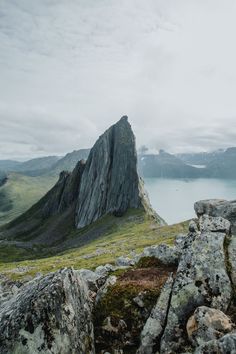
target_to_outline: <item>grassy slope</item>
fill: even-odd
[[[25,211],[44,195],[54,184],[57,179],[56,177],[45,176],[39,177],[31,177],[22,175],[15,173],[10,173],[7,183],[0,188],[0,226],[12,220],[21,214]]]
[[[113,263],[116,257],[123,255],[127,255],[132,251],[141,252],[144,247],[155,244],[162,243],[172,244],[175,237],[178,233],[186,232],[188,223],[186,222],[170,226],[165,226],[161,227],[155,224],[149,219],[139,213],[135,215],[132,211],[125,218],[115,218],[110,216],[107,218],[114,218],[114,222],[113,227],[108,229],[103,235],[96,239],[92,240],[85,245],[80,247],[67,250],[55,255],[44,254],[45,250],[34,249],[34,252],[7,246],[0,246],[0,272],[6,273],[11,277],[16,279],[30,275],[34,275],[38,272],[46,273],[64,267],[72,266],[76,269],[83,268],[87,268],[92,269],[99,265],[107,263]],[[28,267],[23,271],[19,273],[19,267]],[[108,221],[106,216],[104,223]],[[73,234],[71,237],[79,237]]]

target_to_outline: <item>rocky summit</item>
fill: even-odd
[[[234,202],[210,200],[197,202],[194,207],[199,218],[190,222],[188,235],[176,235],[174,245],[159,244],[147,247],[139,254],[133,253],[131,257],[120,257],[111,264],[100,266],[92,271],[87,269],[75,270],[68,268],[43,276],[39,276],[28,282],[2,280],[0,290],[0,353],[51,354],[81,353],[116,354],[134,353],[139,354],[176,354],[236,353],[236,247],[235,220],[232,213]]]
[[[145,208],[145,203],[144,196],[137,170],[137,160],[135,144],[135,138],[128,120],[128,116],[123,116],[119,122],[112,126],[97,140],[88,157],[81,181],[76,212],[76,227],[81,228],[91,223],[106,214],[111,213],[117,216],[121,216],[130,208]]]
[[[0,232],[0,239],[16,240],[20,242],[27,242],[27,247],[37,243],[50,245],[57,244],[64,241],[69,238],[74,229],[82,229],[106,215],[112,215],[116,217],[121,217],[130,209],[141,210],[162,223],[164,221],[152,210],[147,196],[143,187],[143,183],[137,172],[137,159],[135,141],[135,137],[128,121],[128,117],[124,116],[120,120],[101,135],[91,150],[88,157],[87,161],[83,160],[79,161],[72,172],[64,171],[60,173],[59,179],[55,186],[38,202],[26,212],[18,218],[14,220]]]

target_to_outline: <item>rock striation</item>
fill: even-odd
[[[123,116],[119,122],[109,128],[96,142],[89,155],[81,181],[76,213],[76,226],[80,229],[98,219],[102,216],[110,213],[116,216],[122,216],[129,208],[140,209],[144,209],[145,203],[140,181],[137,171],[137,160],[135,144],[135,138],[128,120],[128,116]]]

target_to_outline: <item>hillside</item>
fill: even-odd
[[[46,171],[45,170],[43,174],[54,175],[59,175],[61,171],[67,171],[71,172],[75,167],[78,162],[79,161],[83,159],[86,160],[88,157],[90,150],[91,149],[81,149],[79,150],[74,150],[73,152],[69,153],[68,153],[54,164]]]
[[[185,153],[181,153],[174,155],[177,157],[187,164],[192,165],[206,165],[211,161],[221,155],[224,151],[222,150],[217,150],[212,152],[211,152]]]
[[[7,183],[0,187],[0,226],[12,220],[20,215],[24,212],[45,194],[51,187],[55,183],[56,177],[30,177],[15,173],[9,173]]]
[[[58,182],[39,201],[23,214],[0,230],[0,239],[19,241],[27,247],[32,247],[37,244],[55,246],[60,243],[61,247],[71,245],[81,244],[79,236],[74,242],[68,241],[77,229],[82,229],[91,225],[96,221],[108,215],[113,215],[121,218],[130,208],[144,211],[160,224],[165,223],[152,209],[137,172],[137,159],[134,134],[128,121],[127,117],[122,117],[119,121],[104,132],[95,143],[89,154],[87,161],[81,159],[71,173],[61,172]],[[88,237],[94,237],[94,230],[90,230]],[[97,230],[96,237],[100,234]],[[76,231],[76,235],[81,235]]]

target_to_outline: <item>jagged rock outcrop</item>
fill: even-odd
[[[76,224],[79,229],[88,225],[102,216],[110,213],[117,216],[122,216],[129,208],[142,209],[146,208],[143,192],[137,170],[137,160],[135,144],[135,138],[126,115],[119,120],[119,122],[112,126],[99,138],[90,152],[81,181],[76,213]]]
[[[214,228],[214,232],[211,231],[211,227],[209,225],[209,231],[205,230],[203,232],[191,233],[187,237],[177,271],[176,278],[173,287],[166,327],[161,342],[161,353],[176,353],[184,345],[185,331],[185,324],[187,320],[197,307],[204,305],[225,311],[227,310],[231,299],[231,283],[226,268],[226,262],[224,249],[224,245],[226,234],[223,230],[217,231],[214,224],[212,228]]]
[[[77,272],[71,269],[65,269],[55,273],[51,273],[45,277],[37,278],[27,284],[14,296],[1,307],[0,312],[0,354],[16,354],[20,353],[29,354],[38,354],[42,353],[53,354],[59,353],[64,354],[89,353],[95,353],[94,346],[93,328],[91,310],[91,304],[87,285]]]
[[[60,173],[59,179],[55,186],[51,189],[41,201],[42,205],[41,211],[44,218],[51,216],[57,213],[61,213],[71,206],[77,200],[79,191],[81,178],[85,167],[85,161],[81,159],[77,164],[75,168],[71,173],[64,171]]]
[[[0,230],[0,239],[13,239],[19,241],[28,241],[27,247],[29,247],[34,243],[58,245],[59,241],[62,242],[76,229],[84,228],[105,215],[110,214],[121,217],[130,209],[138,209],[144,211],[163,224],[164,222],[152,209],[144,189],[143,182],[139,177],[137,171],[137,160],[135,142],[135,138],[130,125],[126,116],[123,116],[116,124],[112,126],[99,138],[90,152],[87,161],[81,160],[72,172],[61,171],[59,179],[53,188],[37,203],[21,216],[5,226],[3,231]],[[69,240],[68,245],[72,246]]]

